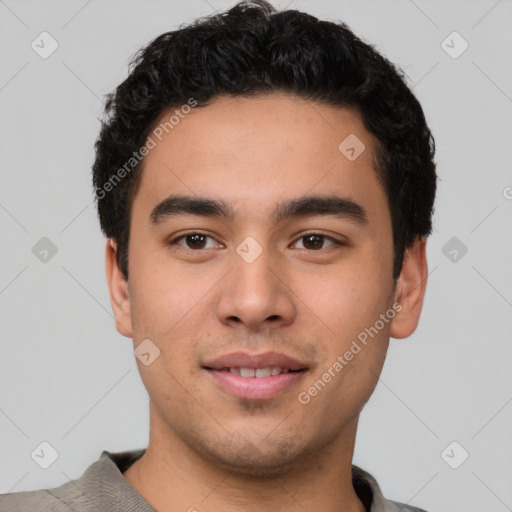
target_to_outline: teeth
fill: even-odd
[[[255,377],[256,370],[252,368],[240,368],[240,375],[243,377]]]
[[[255,378],[274,376],[278,375],[282,373],[288,373],[289,369],[285,368],[275,367],[270,367],[254,369],[255,368],[244,368],[230,367],[229,370],[230,373],[241,376],[245,378]]]

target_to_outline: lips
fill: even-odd
[[[306,365],[291,357],[281,353],[269,352],[261,354],[250,354],[242,352],[236,352],[222,356],[203,365],[206,369],[222,371],[223,370],[228,371],[233,368],[236,369],[273,369],[277,368],[281,370],[279,373],[286,373],[286,371],[298,371],[307,369]]]
[[[230,395],[242,400],[262,400],[269,399],[288,389],[298,385],[308,370],[307,366],[292,357],[277,353],[271,352],[255,355],[238,352],[228,354],[206,363],[203,367],[207,372],[214,383]]]

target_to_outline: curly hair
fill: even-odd
[[[428,127],[420,104],[406,83],[404,72],[359,38],[342,22],[322,21],[311,15],[295,10],[278,11],[264,0],[242,1],[224,13],[201,18],[176,30],[162,34],[136,53],[131,60],[129,76],[111,93],[106,96],[105,113],[95,145],[96,156],[93,166],[93,181],[102,233],[118,242],[117,261],[124,276],[128,279],[128,249],[131,207],[139,186],[143,159],[135,157],[164,111],[190,103],[191,97],[200,106],[207,106],[209,101],[220,95],[251,96],[276,92],[287,92],[309,101],[340,107],[355,107],[361,115],[365,128],[377,138],[377,172],[386,192],[392,221],[394,254],[393,269],[394,280],[400,275],[405,251],[419,237],[427,237],[432,231],[432,218],[436,187],[435,141]],[[128,160],[133,168],[126,168]]]

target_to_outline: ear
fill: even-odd
[[[428,268],[426,256],[426,241],[424,237],[418,237],[411,247],[406,250],[404,257],[404,261],[400,275],[397,281],[395,292],[395,302],[400,304],[401,308],[391,322],[390,336],[399,339],[408,337],[416,330],[419,320],[422,308],[428,274]]]
[[[110,299],[116,322],[116,327],[119,333],[127,337],[132,338],[131,306],[127,279],[124,276],[119,268],[117,261],[117,244],[113,239],[109,238],[106,243],[106,253],[105,257],[106,269],[106,278],[109,289]]]

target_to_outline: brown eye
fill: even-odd
[[[319,235],[313,234],[314,235],[309,235],[303,238],[305,242],[305,247],[309,249],[318,249],[322,246],[324,239],[323,235]]]
[[[207,247],[207,240],[209,239],[213,240],[213,238],[207,235],[199,233],[189,233],[180,236],[170,241],[169,245],[178,245],[179,247],[184,249],[199,250],[207,248],[210,248],[214,246]]]
[[[297,242],[303,241],[303,247],[304,249],[316,251],[322,249],[325,241],[327,240],[331,241],[331,245],[341,245],[341,243],[331,237],[324,235],[320,233],[309,233],[299,238]]]
[[[198,234],[195,234],[191,235],[187,235],[184,237],[187,244],[189,248],[199,249],[197,248],[204,248],[206,238],[208,238],[204,235]]]

